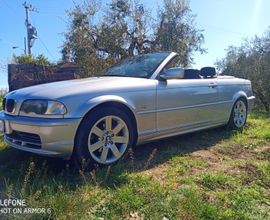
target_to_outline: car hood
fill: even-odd
[[[7,96],[13,96],[19,99],[45,99],[58,100],[75,97],[79,96],[89,96],[89,94],[93,95],[96,93],[97,95],[102,94],[109,94],[121,92],[126,92],[137,91],[141,90],[154,89],[154,84],[152,79],[128,77],[104,76],[100,77],[91,77],[83,79],[70,80],[38,85],[25,88],[14,91],[8,94]]]

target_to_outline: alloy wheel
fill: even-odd
[[[127,147],[129,140],[129,132],[128,127],[124,121],[120,117],[114,116],[105,116],[96,122],[90,131],[88,142],[89,143],[88,148],[91,155],[93,159],[102,164],[108,164],[112,163],[120,158],[124,153]]]

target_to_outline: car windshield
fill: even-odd
[[[100,73],[100,76],[116,76],[131,77],[150,78],[153,73],[156,69],[161,63],[170,53],[168,52],[158,52],[160,53],[156,53],[144,54],[128,58],[117,63],[111,66]]]

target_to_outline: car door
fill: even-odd
[[[218,88],[215,79],[211,78],[205,79],[179,79],[159,80],[157,87],[157,131],[164,132],[172,129],[175,130],[179,129],[182,130],[187,130],[205,126],[210,124],[215,119],[217,111],[218,97]]]

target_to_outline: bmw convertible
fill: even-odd
[[[118,161],[130,147],[161,139],[196,131],[226,125],[232,129],[240,128],[245,125],[247,115],[252,109],[255,98],[252,93],[252,88],[249,80],[228,76],[217,75],[214,67],[205,67],[199,70],[195,69],[171,68],[173,61],[179,54],[172,52],[156,52],[158,53],[143,54],[125,59],[106,69],[97,76],[87,78],[57,82],[24,88],[8,93],[3,100],[3,109],[0,113],[0,130],[4,135],[4,142],[17,149],[47,156],[60,157],[67,159],[73,157],[78,160],[87,159],[91,164],[108,165]]]

